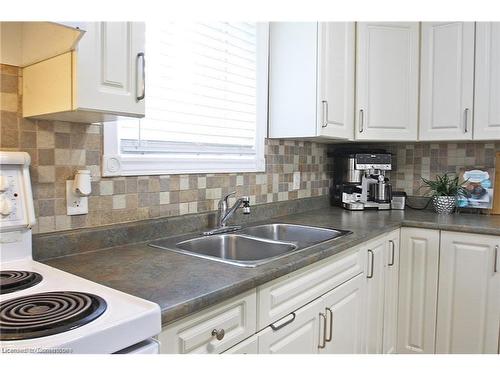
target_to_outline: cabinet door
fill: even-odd
[[[394,23],[382,22],[361,22],[357,24],[358,29],[357,38],[356,99],[356,128],[355,135],[356,139],[371,140],[413,140],[417,139],[419,33],[419,24],[415,22]]]
[[[145,113],[145,100],[140,98],[143,94],[144,55],[145,37],[145,24],[141,22],[90,22],[85,25],[87,29],[78,46],[77,55],[77,86],[76,105],[77,109],[103,111],[128,116],[143,117]]]
[[[401,228],[400,268],[398,314],[398,353],[403,354],[419,353],[430,354],[435,353],[435,338],[439,252],[439,230],[408,228]]]
[[[384,278],[387,246],[386,241],[386,236],[375,240],[367,246],[367,258],[368,256],[366,275],[366,304],[365,347],[365,352],[371,354],[379,354],[383,352],[383,335],[384,313],[384,296],[385,282]]]
[[[386,254],[384,266],[385,267],[384,278],[385,278],[384,309],[383,340],[383,353],[390,354],[397,352],[397,320],[398,298],[399,276],[400,238],[400,231],[399,229],[392,232],[387,236],[386,249]]]
[[[319,319],[324,307],[324,303],[322,299],[317,299],[285,317],[266,328],[258,334],[258,349],[259,354],[314,354],[318,352]],[[323,324],[325,319],[323,315]]]
[[[498,264],[500,237],[442,231],[441,236],[441,242],[439,276],[439,293],[437,323],[436,352],[441,353],[474,354],[479,353],[498,353],[500,310],[500,270]]]
[[[476,45],[475,80],[474,139],[483,139],[487,140],[496,139],[500,139],[500,35],[500,22],[476,22]]]
[[[359,354],[363,352],[362,344],[363,340],[363,334],[362,330],[364,314],[364,309],[365,275],[358,275],[325,295],[322,299],[327,307],[325,311],[327,323],[326,332],[325,348],[320,349],[320,353],[331,354]],[[324,335],[322,331],[320,335],[320,340],[323,340]]]
[[[280,138],[317,137],[317,48],[318,24],[314,22],[270,22],[269,35],[269,138]]]
[[[420,140],[463,140],[472,139],[474,64],[474,22],[422,22],[421,82],[420,99]]]
[[[318,134],[323,136],[352,139],[354,134],[354,94],[355,62],[355,22],[326,22],[319,24],[318,39],[318,99]]]

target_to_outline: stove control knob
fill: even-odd
[[[0,215],[4,216],[8,216],[12,211],[13,206],[11,201],[3,196],[1,196],[0,199]]]
[[[5,192],[9,187],[9,183],[6,177],[0,175],[0,192]]]

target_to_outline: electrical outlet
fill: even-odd
[[[79,215],[88,213],[88,197],[83,197],[74,193],[73,189],[73,185],[74,181],[72,180],[66,180],[66,195],[67,211],[67,215]]]
[[[293,173],[293,190],[299,190],[300,188],[300,172],[298,171]]]

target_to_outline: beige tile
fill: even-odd
[[[197,182],[197,188],[200,189],[205,189],[206,187],[206,177],[198,177]]]
[[[62,166],[67,166],[72,165],[71,156],[71,151],[68,149],[55,149],[54,152],[55,161],[55,165]]]
[[[189,203],[180,203],[179,206],[179,211],[180,215],[188,214],[189,212]]]
[[[119,194],[121,195],[114,195],[113,198],[113,208],[114,210],[118,209],[122,209],[126,208],[126,196],[123,194]]]
[[[189,189],[189,176],[185,175],[181,175],[180,178],[180,190],[185,190]]]
[[[188,212],[191,213],[197,213],[198,211],[198,202],[194,201],[196,202],[189,202],[188,207]]]
[[[17,112],[18,108],[18,98],[17,93],[4,93],[0,92],[0,110],[5,111],[13,112]]]
[[[103,195],[112,195],[113,193],[113,181],[111,180],[104,180],[100,181],[100,194]]]
[[[168,192],[160,192],[160,204],[169,204],[170,202],[170,192],[166,191]]]
[[[55,167],[53,166],[39,166],[38,169],[38,182],[43,183],[55,182]]]
[[[40,148],[54,148],[55,144],[54,133],[50,131],[42,131],[44,130],[37,132],[37,147]]]

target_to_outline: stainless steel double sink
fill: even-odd
[[[254,267],[300,251],[319,243],[341,237],[351,233],[350,231],[292,224],[266,224],[247,227],[230,233],[205,236],[186,237],[186,236],[163,239],[152,242],[148,245],[163,249],[243,267]]]

